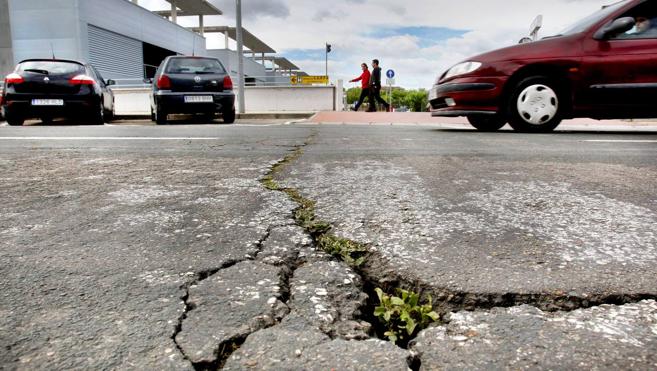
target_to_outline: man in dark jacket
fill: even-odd
[[[370,102],[372,102],[372,106],[374,111],[376,110],[374,102],[377,101],[384,106],[387,112],[391,111],[390,110],[390,104],[383,99],[380,95],[381,87],[382,87],[381,80],[381,70],[378,59],[374,59],[372,62],[373,70],[371,75],[370,84]]]

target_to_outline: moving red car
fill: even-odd
[[[476,56],[451,68],[441,76],[431,90],[429,98],[433,116],[456,117],[465,115],[473,126],[482,131],[497,131],[507,122],[518,132],[549,132],[555,129],[564,118],[589,117],[597,119],[657,117],[657,0],[626,0],[609,6],[582,20],[558,35],[536,42],[517,45]]]

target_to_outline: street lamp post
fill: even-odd
[[[325,48],[325,60],[326,64],[325,75],[327,78],[327,85],[328,83],[328,54],[332,51],[332,47],[331,44],[326,43]]]
[[[238,65],[238,111],[241,115],[245,113],[245,83],[244,74],[243,51],[243,44],[242,21],[242,15],[241,0],[236,0],[236,33]]]

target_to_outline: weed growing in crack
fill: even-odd
[[[400,346],[404,346],[422,330],[428,327],[430,324],[439,320],[439,315],[433,309],[432,299],[430,295],[427,296],[428,303],[424,304],[420,304],[420,295],[416,293],[401,289],[397,289],[399,296],[386,295],[380,288],[376,288],[375,290],[379,299],[379,306],[375,307],[374,315],[386,326],[387,330],[384,334],[391,342],[396,344],[398,341]]]
[[[284,192],[292,201],[299,205],[294,212],[295,222],[314,238],[320,249],[336,257],[340,258],[349,265],[357,267],[364,263],[367,252],[366,246],[350,240],[334,236],[329,233],[332,227],[329,223],[317,219],[315,210],[316,202],[306,198],[297,190],[292,188],[283,188],[273,177],[282,171],[286,165],[298,159],[303,153],[302,148],[298,148],[284,159],[273,166],[268,174],[261,179],[261,183],[269,190]]]
[[[332,255],[341,258],[346,263],[352,266],[358,267],[364,263],[368,251],[363,245],[347,239],[341,238],[331,235],[325,234],[319,237],[318,242],[319,248]]]

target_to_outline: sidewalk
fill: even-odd
[[[418,125],[433,124],[448,128],[472,128],[465,117],[449,118],[451,117],[432,117],[430,113],[400,112],[386,113],[388,112],[377,112],[373,113],[361,112],[320,112],[309,119],[310,122],[317,123],[346,124],[403,124]],[[559,126],[558,130],[606,130],[653,131],[657,131],[657,120],[646,119],[637,121],[621,120],[597,120],[585,118],[566,120]]]

